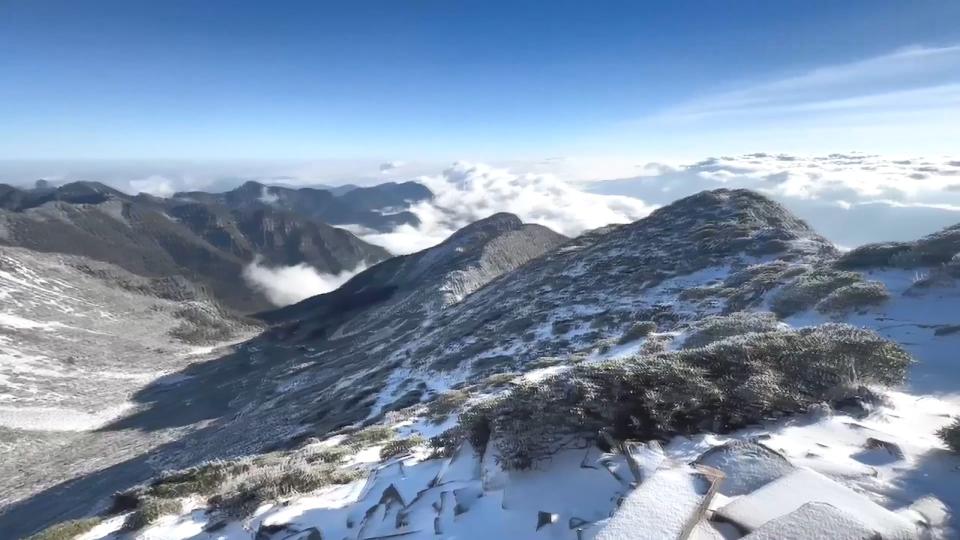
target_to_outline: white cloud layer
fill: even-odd
[[[265,266],[259,258],[246,267],[243,272],[243,277],[249,286],[265,294],[268,300],[276,306],[286,306],[316,295],[325,293],[335,290],[356,274],[366,269],[366,265],[362,265],[350,271],[346,271],[336,274],[327,274],[321,273],[311,266],[303,263],[294,266],[276,267]]]
[[[700,191],[722,187],[753,189],[778,200],[834,242],[849,247],[865,243],[892,240],[910,240],[960,221],[960,162],[955,158],[895,158],[856,153],[809,156],[757,153],[742,156],[711,158],[687,165],[673,166],[654,163],[645,165],[642,175],[632,178],[594,183],[588,188],[595,193],[627,195],[655,204],[663,204]]]
[[[456,163],[439,175],[416,178],[436,194],[432,201],[419,203],[409,208],[421,221],[420,227],[402,226],[389,233],[373,233],[354,226],[350,228],[369,242],[382,245],[395,254],[410,253],[439,243],[459,228],[498,212],[508,212],[517,215],[523,222],[541,224],[568,236],[575,236],[586,230],[614,223],[630,222],[648,214],[654,208],[632,197],[593,194],[584,191],[549,174],[519,174],[481,164]]]

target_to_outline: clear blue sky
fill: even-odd
[[[0,159],[228,159],[393,158],[397,159],[528,158],[573,154],[691,153],[733,150],[821,150],[832,144],[873,147],[934,145],[949,135],[960,100],[960,1],[811,1],[585,2],[404,1],[350,2],[282,1],[0,0]]]

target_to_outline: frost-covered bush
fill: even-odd
[[[779,317],[786,317],[810,308],[839,288],[864,281],[859,273],[837,270],[830,268],[820,268],[805,273],[794,278],[785,285],[776,293],[771,302],[771,308]]]
[[[224,514],[242,517],[248,516],[264,503],[300,493],[308,493],[329,485],[348,483],[360,477],[359,471],[326,464],[312,464],[299,456],[276,459],[254,459],[254,465],[242,474],[228,477],[226,481],[218,487],[217,493],[209,498],[208,502]]]
[[[620,337],[619,342],[621,344],[629,343],[640,339],[646,337],[657,330],[657,323],[650,321],[642,321],[634,324]]]
[[[739,335],[757,332],[768,332],[778,330],[781,326],[775,314],[768,312],[738,312],[727,315],[706,317],[695,324],[683,344],[685,348],[701,347],[720,340]]]
[[[938,435],[951,450],[956,453],[960,453],[960,418],[957,418],[950,424],[944,427],[938,431]]]
[[[890,295],[883,283],[876,281],[868,281],[855,283],[838,288],[817,303],[816,310],[822,313],[844,313],[857,310],[882,303],[888,299]]]
[[[809,271],[809,266],[779,260],[749,266],[730,274],[719,286],[696,287],[685,290],[678,296],[682,300],[689,300],[698,301],[708,299],[722,299],[726,301],[725,312],[735,312],[759,305],[768,292],[782,285],[792,278]]]
[[[318,462],[334,464],[342,463],[351,453],[350,449],[340,445],[336,446],[324,447],[314,451],[308,451],[304,457],[311,463]]]
[[[89,531],[101,523],[102,518],[98,517],[93,517],[66,521],[52,526],[42,531],[27,538],[27,540],[71,540]]]
[[[380,425],[373,425],[350,434],[346,438],[343,442],[343,444],[356,450],[362,449],[364,447],[373,445],[391,440],[395,436],[395,432],[391,428]]]
[[[437,397],[427,405],[427,415],[430,421],[435,424],[439,424],[446,420],[448,416],[461,407],[468,400],[469,396],[467,392],[460,390],[452,390]]]
[[[166,499],[151,497],[145,497],[135,511],[126,518],[123,525],[124,529],[135,531],[143,528],[151,524],[164,515],[178,515],[184,510],[181,501],[177,499]]]
[[[837,260],[836,264],[839,268],[848,269],[862,269],[879,267],[893,266],[892,257],[909,252],[912,244],[905,242],[887,242],[864,245],[853,249],[841,255]]]
[[[112,512],[133,511],[125,523],[126,528],[135,530],[151,523],[163,515],[182,512],[181,501],[184,497],[194,496],[204,498],[208,505],[227,515],[246,517],[264,503],[298,493],[307,493],[328,485],[348,483],[360,477],[360,470],[340,467],[323,459],[313,459],[318,453],[305,449],[288,453],[272,453],[229,461],[214,461],[186,469],[162,474],[148,484],[115,494]]]
[[[729,431],[767,418],[802,411],[814,403],[838,401],[861,394],[863,385],[900,383],[911,358],[902,348],[872,332],[841,324],[828,324],[812,328],[749,334],[720,341],[704,347],[578,366],[565,373],[536,383],[521,384],[505,395],[482,403],[460,414],[463,434],[479,449],[493,439],[507,468],[526,468],[573,441],[605,430],[622,439],[666,438],[677,434],[706,431]]]
[[[408,452],[414,448],[424,445],[427,441],[421,436],[415,435],[408,438],[393,440],[382,447],[379,455],[381,460],[385,460]]]

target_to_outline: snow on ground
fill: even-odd
[[[45,408],[37,407],[26,408],[22,407],[0,407],[0,427],[33,431],[90,431],[95,430],[122,416],[135,406],[131,403],[125,403],[92,413],[69,409],[49,407]]]
[[[368,465],[372,471],[368,479],[263,506],[248,520],[231,521],[216,531],[203,530],[220,518],[197,509],[182,516],[169,516],[135,535],[118,531],[121,521],[114,518],[81,538],[88,540],[129,538],[250,540],[262,525],[286,525],[290,538],[304,538],[313,527],[325,538],[373,539],[386,537],[480,539],[634,539],[639,526],[653,539],[694,524],[692,538],[739,538],[756,528],[753,538],[803,537],[882,529],[891,537],[953,538],[960,536],[957,518],[950,519],[948,509],[960,508],[960,457],[948,452],[935,433],[960,411],[960,333],[936,335],[937,328],[960,323],[960,291],[949,289],[907,293],[915,281],[907,272],[874,272],[868,277],[885,281],[893,296],[884,306],[844,318],[852,324],[869,327],[907,347],[919,359],[903,389],[882,391],[887,401],[863,415],[825,409],[725,435],[706,434],[675,438],[664,446],[664,464],[634,490],[637,481],[625,456],[604,453],[594,447],[566,449],[528,471],[501,471],[490,454],[480,457],[467,445],[450,459],[427,459],[424,451],[381,463],[378,447],[366,448],[347,463]],[[740,492],[723,495],[693,485],[695,474],[687,467],[706,452],[733,441],[756,442],[782,456],[787,465]],[[403,437],[418,433],[429,437],[455,425],[454,416],[438,425],[421,418],[402,421],[394,426]],[[807,312],[787,320],[794,327],[829,321],[827,316]],[[521,377],[531,381],[564,371],[564,365],[530,371]],[[594,361],[630,354],[640,345],[631,344],[588,359]],[[698,520],[702,517],[725,516],[737,525]],[[797,522],[812,527],[797,535]],[[744,474],[733,467],[728,474]]]

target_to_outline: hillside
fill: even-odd
[[[307,263],[322,273],[336,274],[388,258],[387,250],[365,243],[347,231],[291,213],[265,206],[233,209],[214,203],[155,198],[147,195],[131,197],[98,183],[76,182],[55,188],[22,190],[6,186],[0,194],[0,245],[23,247],[38,251],[72,254],[114,264],[141,276],[156,277],[179,275],[204,287],[224,305],[241,312],[254,312],[271,306],[261,293],[248,287],[237,285],[244,268],[258,257],[267,265],[283,266]]]

